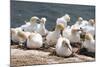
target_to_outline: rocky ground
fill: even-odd
[[[26,50],[28,49],[23,49],[19,47],[17,46],[19,45],[11,45],[11,65],[12,67],[21,66],[28,66],[35,65],[50,64],[56,64],[67,63],[71,63],[84,62],[95,61],[95,58],[93,57],[87,56],[85,55],[81,55],[79,54],[76,56],[66,58],[64,57],[60,57],[56,55],[52,54],[54,49],[55,48],[50,47],[52,48],[46,49],[41,49],[43,48],[39,49],[33,49],[29,50],[31,49]],[[73,51],[77,51],[77,48],[73,48]]]

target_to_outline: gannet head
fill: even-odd
[[[72,28],[71,32],[74,33],[81,31],[82,30],[73,25]]]
[[[19,39],[26,39],[27,37],[23,31],[18,31],[17,36],[18,34]]]
[[[31,16],[30,23],[34,24],[35,23],[39,23],[40,21],[40,20],[37,16],[33,16],[32,18]]]
[[[90,19],[89,22],[91,25],[94,25],[95,23],[94,19]]]
[[[56,25],[56,28],[59,30],[64,30],[64,24],[60,23]]]
[[[70,18],[71,19],[69,15],[67,14],[66,14],[63,16],[66,21],[69,22],[70,22]]]
[[[93,40],[93,37],[90,33],[86,33],[85,36],[85,40]]]
[[[82,17],[78,17],[78,21],[81,22],[83,21],[83,18]]]
[[[35,36],[37,32],[32,32],[28,37],[30,40]]]
[[[44,17],[42,18],[41,18],[40,22],[41,20],[41,23],[45,24],[46,20],[46,18]]]

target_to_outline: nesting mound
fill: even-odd
[[[28,66],[35,65],[50,64],[56,64],[60,63],[58,64],[65,63],[72,63],[83,62],[94,61],[95,59],[95,58],[83,55],[77,55],[80,57],[70,57],[68,58],[60,57],[56,55],[50,54],[53,52],[54,48],[44,49],[36,49],[38,50],[34,49],[36,50],[31,49],[33,50],[27,50],[19,48],[17,45],[11,45],[11,65],[12,67],[19,66]],[[75,51],[76,50],[77,52],[77,48],[72,49]]]

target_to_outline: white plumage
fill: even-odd
[[[38,48],[42,47],[43,43],[43,41],[42,37],[39,33],[33,32],[35,33],[31,33],[28,38],[27,41],[27,48]]]
[[[72,53],[72,48],[70,44],[72,42],[80,42],[80,35],[80,31],[82,31],[81,33],[84,32],[88,32],[85,35],[85,41],[82,42],[82,46],[88,50],[90,52],[95,52],[95,39],[94,41],[93,36],[95,36],[95,21],[92,19],[88,20],[90,21],[85,20],[84,21],[82,17],[79,17],[75,24],[71,26],[68,26],[67,23],[70,22],[70,16],[67,14],[65,14],[65,15],[59,18],[57,18],[56,22],[56,26],[54,31],[50,32],[47,32],[49,31],[45,28],[46,18],[44,17],[43,16],[40,20],[39,18],[35,16],[31,17],[30,21],[20,27],[15,28],[11,28],[11,39],[13,42],[17,42],[23,44],[21,43],[27,42],[26,44],[27,48],[39,48],[43,46],[43,41],[44,39],[41,37],[47,35],[46,38],[46,42],[45,40],[44,42],[48,43],[46,44],[52,46],[57,45],[55,46],[57,55],[61,56],[65,56],[66,57],[71,55]],[[40,22],[40,24],[37,23]],[[62,37],[61,35],[62,32]]]
[[[57,55],[66,57],[71,55],[72,53],[72,48],[70,44],[70,41],[67,39],[63,37],[59,37],[59,38],[56,45],[56,51]]]
[[[80,28],[85,32],[88,32],[92,34],[93,37],[95,34],[95,27],[94,27],[90,25],[86,25],[88,26],[84,26]]]
[[[88,21],[87,20],[83,20],[82,23],[81,25],[80,23],[80,27],[87,26],[88,25]]]
[[[80,16],[74,25],[80,28],[84,26],[87,26],[89,24],[87,20],[85,20],[81,17]]]
[[[82,24],[83,18],[82,17],[78,17],[78,19],[74,25],[78,25]]]
[[[88,32],[89,33],[93,35],[91,36],[95,36],[95,21],[92,19],[89,20],[87,25],[81,27],[81,28],[84,32]]]
[[[92,35],[90,33],[86,33],[85,36],[85,41],[83,41],[82,46],[88,50],[90,52],[95,52],[95,40],[94,40]]]
[[[67,14],[65,14],[65,15],[59,18],[57,18],[56,23],[57,24],[61,23],[64,24],[65,29],[67,26],[67,22],[70,22],[70,16]]]
[[[57,40],[61,35],[60,36],[60,31],[52,31],[54,32],[49,32],[47,36],[46,37],[46,41],[48,45],[52,45],[56,44]]]
[[[93,26],[94,28],[95,26],[95,20],[93,19],[89,19],[88,23],[89,21],[89,25]]]
[[[63,31],[63,35],[64,37],[69,39],[71,43],[72,42],[80,42],[80,31],[79,33],[80,29],[79,28],[74,25],[69,28],[67,28]]]
[[[15,28],[11,28],[11,40],[14,42],[19,42],[18,35],[17,36],[18,32],[18,31],[22,31],[23,30],[19,27]]]
[[[45,16],[44,18],[41,18],[39,28],[37,30],[38,33],[42,35],[42,36],[47,35],[48,31],[45,27],[46,20]]]
[[[39,18],[35,16],[33,16],[30,20],[30,24],[29,22],[24,25],[21,26],[21,27],[24,31],[33,32],[37,30],[39,28],[37,27],[38,23],[36,22],[39,22]]]
[[[17,36],[20,44],[24,43],[27,39],[31,33],[30,32],[18,31]]]
[[[61,35],[60,33],[62,29],[63,30],[64,29],[64,25],[60,23],[57,25],[56,26],[55,31],[51,32],[50,31],[46,37],[46,41],[48,45],[52,45],[56,44],[58,39]]]

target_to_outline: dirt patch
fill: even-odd
[[[11,48],[11,66],[15,66],[13,67],[18,66],[28,66],[35,65],[39,65],[43,64],[41,65],[46,64],[56,64],[60,63],[58,64],[65,63],[74,63],[81,62],[94,61],[95,59],[95,58],[83,55],[79,55],[72,57],[67,58],[56,56],[58,55],[52,55],[51,53],[53,52],[54,48],[44,49],[39,49],[41,50],[37,49],[33,50],[34,49],[28,50],[19,48],[17,45],[12,45]],[[74,50],[75,51],[76,50],[77,51],[76,47]]]

